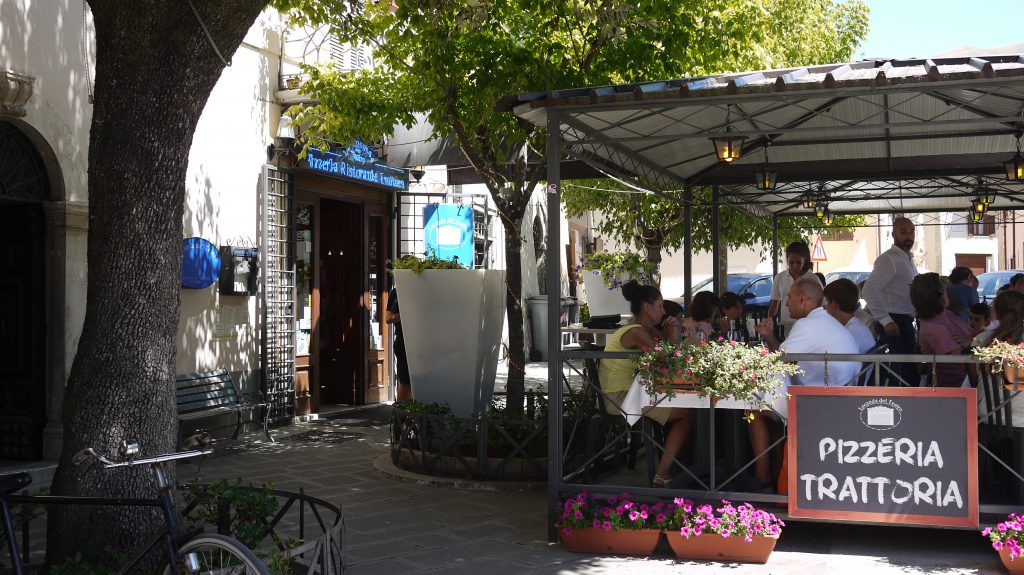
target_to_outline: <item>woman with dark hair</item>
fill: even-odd
[[[1024,294],[1011,289],[999,293],[993,303],[993,310],[997,324],[986,343],[995,340],[1018,344],[1024,341],[1024,306]]]
[[[658,288],[631,280],[622,287],[623,296],[629,301],[633,318],[632,322],[620,328],[608,338],[605,348],[607,352],[637,351],[653,346],[657,340],[662,338],[663,330],[669,334],[669,341],[677,344],[679,340],[678,323],[674,317],[664,318],[663,298]],[[666,427],[664,450],[657,467],[653,482],[656,487],[665,487],[671,478],[673,458],[677,456],[685,443],[692,424],[692,410],[687,409],[660,407],[652,407],[644,409],[644,415]],[[611,358],[600,360],[599,377],[606,410],[610,413],[621,414],[620,406],[634,380],[637,364],[635,358]]]
[[[916,312],[920,328],[919,338],[922,354],[953,355],[961,354],[970,347],[973,338],[969,327],[958,316],[948,309],[948,297],[940,276],[936,273],[928,273],[915,276],[910,287],[910,298]],[[933,384],[940,387],[961,387],[968,375],[973,386],[976,380],[973,364],[962,364],[940,363],[935,366],[936,380]]]
[[[719,305],[719,300],[711,291],[697,293],[693,298],[689,307],[689,317],[684,320],[682,324],[683,337],[690,343],[696,343],[703,339],[707,339],[715,330],[714,325]]]
[[[782,304],[794,282],[810,271],[812,265],[809,245],[802,241],[795,241],[788,245],[785,251],[787,269],[777,274],[773,280],[770,306],[768,312],[768,317],[774,318],[779,316],[778,325],[782,327],[782,335],[787,334],[796,320],[790,317],[789,309]]]

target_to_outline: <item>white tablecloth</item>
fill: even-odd
[[[632,425],[642,417],[643,408],[654,406],[671,408],[675,407],[684,408],[711,408],[710,398],[699,397],[694,393],[677,393],[675,397],[669,398],[661,394],[649,395],[645,388],[645,382],[640,376],[636,376],[621,406],[621,410],[629,425]],[[723,398],[716,401],[715,407],[721,409],[738,409],[760,411],[762,406],[730,398]],[[786,377],[777,389],[773,403],[773,408],[785,417],[787,413],[787,403],[784,391],[789,382]]]

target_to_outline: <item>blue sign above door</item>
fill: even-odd
[[[218,248],[207,240],[197,237],[183,238],[182,247],[182,288],[201,289],[209,287],[218,279],[221,269],[221,257]]]
[[[395,190],[404,191],[408,190],[408,170],[388,166],[381,162],[373,150],[361,141],[357,141],[347,148],[332,148],[324,153],[317,148],[307,149],[306,165],[309,169],[376,185]]]
[[[434,203],[425,205],[423,212],[425,251],[429,254],[432,250],[440,259],[454,260],[466,267],[472,268],[474,264],[473,209],[469,206],[454,204],[442,204]]]

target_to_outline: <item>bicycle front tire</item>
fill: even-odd
[[[196,573],[200,574],[237,575],[271,575],[269,570],[250,549],[233,538],[217,534],[200,534],[190,539],[180,546],[178,553],[182,561],[190,553],[196,554],[200,568]],[[170,566],[165,564],[163,569],[157,572],[166,575],[176,575],[171,572]]]

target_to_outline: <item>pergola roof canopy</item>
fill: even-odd
[[[1024,125],[1024,54],[931,59],[879,60],[641,83],[523,94],[506,97],[497,106],[544,127],[549,113],[557,111],[565,152],[608,174],[634,179],[647,186],[662,188],[690,185],[717,185],[727,203],[742,204],[758,214],[807,215],[799,200],[810,190],[824,195],[834,213],[965,211],[980,185],[996,191],[995,209],[1024,208],[1024,181],[1006,181],[1002,164],[1016,149],[1014,137]],[[741,158],[728,165],[718,161],[710,139],[728,134],[745,137]],[[774,192],[761,192],[754,187],[754,173],[764,167],[766,147],[769,164],[779,177]]]

